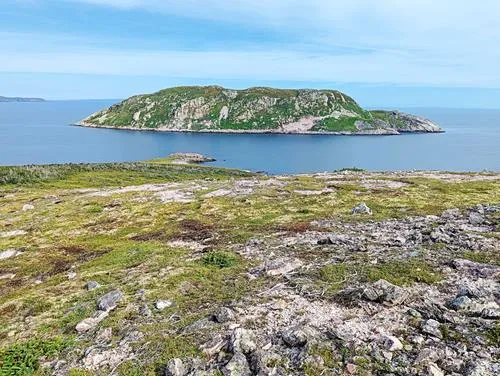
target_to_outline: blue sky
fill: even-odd
[[[191,84],[217,84],[237,88],[259,85],[287,87],[335,88],[346,91],[365,106],[424,106],[500,108],[500,22],[500,0],[482,0],[480,5],[466,0],[353,0],[349,1],[315,0],[1,0],[0,10],[0,95],[39,96],[51,99],[102,98],[123,98],[134,94],[154,91],[168,86]]]

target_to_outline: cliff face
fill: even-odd
[[[92,115],[81,121],[78,125],[101,127],[107,127],[172,131],[264,132],[291,133],[333,133],[356,134],[397,134],[401,132],[439,132],[442,128],[428,120],[397,112],[373,111],[365,111],[350,97],[338,91],[332,90],[288,90],[268,88],[252,88],[244,90],[230,90],[215,85],[205,87],[178,87],[163,90],[153,94],[135,96]]]

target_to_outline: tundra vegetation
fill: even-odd
[[[423,374],[498,375],[499,262],[500,174],[490,173],[403,172],[381,173],[348,170],[322,174],[275,176],[175,162],[170,158],[132,163],[0,167],[0,375],[206,375]]]

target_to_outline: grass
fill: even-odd
[[[232,266],[237,262],[235,256],[228,253],[222,252],[212,252],[204,256],[202,260],[204,265],[215,266],[219,268],[224,268]]]
[[[469,252],[464,252],[463,257],[466,259],[476,262],[486,264],[500,265],[500,255],[498,251],[489,251],[491,252],[483,251],[467,251]]]
[[[72,342],[61,338],[45,339],[34,338],[26,342],[13,345],[0,350],[0,374],[3,376],[20,376],[31,375],[38,371],[40,367],[39,361],[41,357],[45,357],[49,359],[57,355],[70,346]]]
[[[201,166],[182,166],[169,164],[167,159],[158,161],[122,163],[76,164],[54,165],[35,165],[16,167],[0,166],[0,185],[9,188],[24,186],[51,188],[85,188],[117,186],[192,180],[197,179],[226,179],[232,177],[250,176],[252,174],[242,171],[219,168],[212,168]]]
[[[328,287],[328,291],[333,292],[343,289],[346,285],[356,285],[357,282],[373,282],[382,279],[399,286],[406,286],[415,283],[421,283],[432,284],[440,281],[443,277],[441,273],[431,264],[427,262],[419,260],[404,260],[400,261],[394,260],[390,261],[371,265],[364,262],[357,262],[350,264],[345,263],[341,264],[333,264],[323,267],[319,272],[319,280]]]

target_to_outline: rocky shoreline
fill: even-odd
[[[87,122],[81,121],[70,125],[92,128],[99,128],[147,132],[193,133],[224,134],[273,134],[306,135],[327,135],[352,136],[394,135],[428,133],[445,133],[445,130],[425,131],[406,131],[391,129],[386,129],[362,130],[354,132],[344,131],[340,132],[320,131],[289,131],[278,129],[274,130],[270,129],[262,130],[251,129],[247,130],[225,129],[204,129],[196,130],[184,129],[162,128],[150,129],[152,128],[141,128],[130,126],[113,126],[92,124]]]

